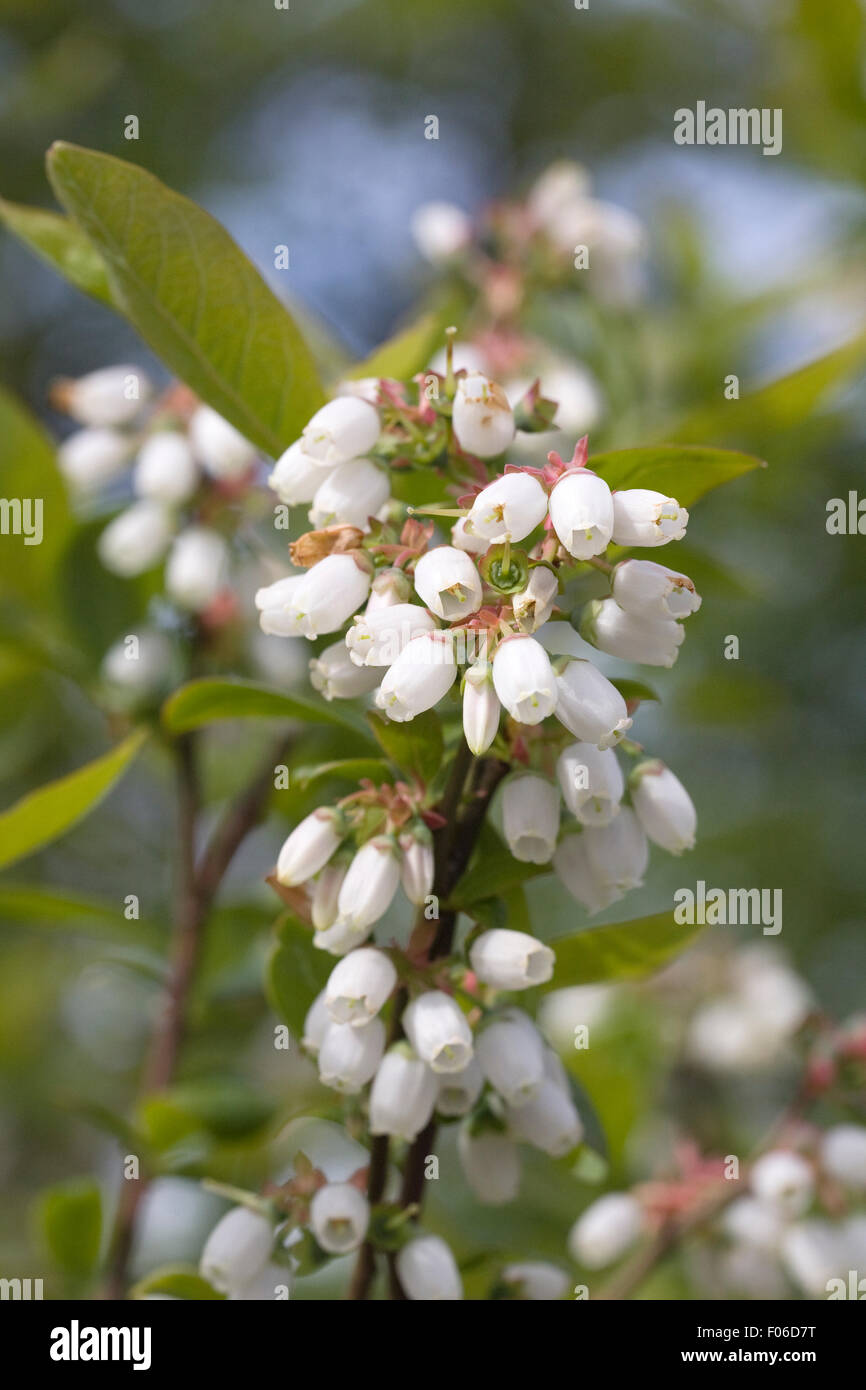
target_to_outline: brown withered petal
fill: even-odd
[[[347,525],[338,525],[306,533],[290,544],[290,558],[297,567],[309,568],[330,554],[347,552],[360,547],[364,533],[359,528]]]

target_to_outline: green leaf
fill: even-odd
[[[11,232],[76,287],[101,302],[116,308],[109,284],[105,263],[85,233],[71,220],[50,210],[25,206],[0,199],[0,219]]]
[[[341,779],[356,783],[365,778],[389,781],[391,776],[388,763],[382,758],[372,757],[345,759],[328,762],[309,768],[292,768],[290,775],[291,788],[306,791],[320,781],[330,779]]]
[[[115,785],[136,756],[147,736],[146,730],[136,730],[113,749],[75,771],[27,795],[0,815],[0,869],[32,853],[61,836],[99,803]]]
[[[90,1179],[71,1179],[49,1189],[42,1194],[39,1206],[39,1218],[42,1232],[51,1255],[61,1269],[70,1276],[84,1278],[93,1272],[99,1259],[102,1230],[101,1192],[98,1185]]]
[[[860,371],[866,362],[866,331],[837,349],[768,384],[753,390],[742,386],[739,399],[723,401],[695,412],[666,433],[678,440],[746,437],[758,431],[774,432],[798,427],[813,415],[827,397]]]
[[[443,325],[441,313],[428,312],[377,348],[363,361],[351,369],[347,376],[351,379],[370,377],[408,379],[425,368],[443,340]]]
[[[640,978],[651,974],[692,943],[703,929],[702,925],[682,926],[675,923],[671,911],[623,923],[598,926],[547,942],[557,955],[553,979],[544,986],[544,990],[632,978]]]
[[[405,722],[394,722],[375,712],[368,712],[367,719],[377,740],[391,761],[406,774],[426,783],[432,780],[442,763],[444,744],[441,722],[433,710],[428,710]]]
[[[6,923],[35,924],[61,932],[69,931],[127,944],[158,938],[160,934],[155,924],[139,920],[129,920],[124,915],[122,902],[109,903],[84,897],[65,890],[57,891],[38,885],[0,882],[0,918]]]
[[[290,914],[285,914],[277,928],[277,937],[268,960],[266,972],[266,994],[273,1010],[288,1026],[296,1039],[301,1039],[305,1016],[314,999],[324,987],[334,964],[333,958],[325,952],[314,947],[312,930]]]
[[[134,1300],[143,1300],[155,1294],[161,1294],[177,1299],[200,1301],[211,1301],[224,1300],[226,1296],[218,1291],[191,1266],[179,1265],[167,1265],[154,1270],[132,1287],[129,1296]]]
[[[174,1086],[163,1096],[167,1101],[189,1116],[216,1138],[226,1140],[239,1140],[259,1132],[271,1118],[274,1112],[274,1105],[246,1082],[235,1078],[222,1076],[202,1078]]]
[[[58,198],[105,260],[111,294],[147,343],[184,382],[261,449],[276,457],[293,441],[324,398],[311,353],[290,315],[223,227],[202,208],[171,190],[144,169],[107,155],[58,141],[48,153],[48,173]]]
[[[252,681],[216,678],[203,678],[189,683],[173,694],[162,707],[162,721],[166,729],[175,734],[185,732],[219,720],[242,718],[280,718],[338,726],[370,738],[364,721],[353,711],[341,705],[283,692]]]
[[[661,444],[593,455],[589,461],[589,467],[603,477],[612,489],[647,488],[663,492],[675,498],[683,506],[690,507],[707,492],[752,470],[766,466],[762,461],[752,455],[724,449],[680,444]]]
[[[448,907],[471,912],[472,906],[496,895],[507,900],[512,892],[529,879],[550,872],[550,866],[526,863],[516,860],[498,834],[487,824],[482,832],[474,862],[458,883],[449,900]]]
[[[42,538],[40,544],[26,545],[24,534],[5,534],[0,541],[0,583],[6,591],[24,596],[44,609],[47,599],[46,588],[51,585],[72,526],[65,488],[56,464],[53,444],[26,408],[9,393],[0,388],[0,476],[4,499],[42,499]],[[31,528],[37,516],[31,511]]]
[[[616,678],[611,682],[627,702],[633,700],[644,700],[659,701],[660,697],[651,686],[641,681],[625,678]]]

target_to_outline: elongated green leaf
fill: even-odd
[[[703,929],[702,925],[682,926],[675,923],[672,912],[666,912],[627,922],[590,928],[549,942],[556,954],[554,977],[544,988],[549,989],[641,977],[651,974],[692,943]]]
[[[37,885],[0,882],[0,919],[7,922],[34,925],[61,933],[68,932],[129,944],[157,938],[159,934],[156,925],[140,920],[128,920],[124,915],[122,902],[112,903],[91,899],[63,890],[57,891]]]
[[[293,768],[291,772],[291,787],[306,791],[318,782],[330,779],[342,779],[355,783],[364,778],[368,778],[380,781],[392,781],[388,763],[384,759],[372,757],[337,760],[324,763],[312,768]]]
[[[444,744],[441,722],[433,710],[427,710],[409,721],[401,723],[392,721],[374,712],[369,712],[367,718],[377,740],[388,756],[404,773],[426,782],[431,780],[441,765]]]
[[[67,543],[72,524],[64,485],[56,465],[53,444],[24,405],[0,388],[0,490],[10,509],[5,533],[0,540],[0,582],[7,591],[38,601],[42,609],[48,607],[46,589],[52,582],[61,555]],[[33,540],[26,544],[28,530]]]
[[[447,905],[471,913],[473,905],[495,896],[507,899],[510,894],[528,880],[550,871],[550,865],[535,865],[516,860],[497,833],[488,825],[483,829],[474,863],[458,883]]]
[[[32,853],[61,836],[98,804],[119,780],[139,751],[147,735],[145,730],[137,730],[110,751],[75,771],[28,794],[0,815],[0,869]]]
[[[443,325],[441,315],[430,311],[379,346],[363,361],[351,369],[348,374],[351,379],[370,377],[408,379],[425,368],[443,340]]]
[[[771,432],[795,428],[812,416],[826,398],[861,371],[866,363],[866,331],[835,350],[776,380],[754,390],[742,385],[739,399],[720,401],[715,405],[696,411],[679,424],[666,431],[668,437],[678,440],[744,438],[758,431]]]
[[[76,287],[101,302],[115,307],[104,261],[90,240],[76,223],[58,213],[49,210],[21,205],[0,198],[0,220],[9,230]]]
[[[692,445],[660,444],[594,455],[589,460],[589,467],[603,477],[612,489],[637,488],[653,489],[675,497],[684,507],[690,507],[707,492],[752,470],[766,466],[760,459],[750,455],[730,450]]]
[[[288,913],[281,921],[277,929],[277,937],[269,957],[266,974],[266,994],[275,1013],[288,1025],[296,1039],[301,1039],[305,1016],[314,999],[323,989],[333,966],[333,959],[325,952],[313,947],[313,931]]]
[[[218,720],[244,718],[279,718],[339,726],[361,735],[369,742],[369,733],[361,717],[343,706],[295,694],[288,694],[251,681],[211,678],[204,678],[189,683],[173,694],[162,707],[163,725],[172,733],[185,732]]]
[[[72,1179],[47,1190],[41,1197],[39,1215],[44,1238],[53,1258],[65,1273],[76,1278],[86,1277],[95,1269],[99,1256],[102,1226],[101,1196],[99,1186],[91,1179]]]
[[[132,1287],[129,1296],[134,1300],[143,1300],[158,1293],[175,1299],[199,1301],[220,1301],[225,1299],[225,1295],[219,1292],[191,1266],[177,1265],[167,1265],[154,1270]]]
[[[49,151],[48,174],[59,199],[105,260],[111,294],[150,346],[178,376],[260,448],[275,456],[289,445],[324,398],[311,354],[292,318],[224,228],[206,212],[139,167],[107,155],[60,142]]]

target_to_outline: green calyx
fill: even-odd
[[[524,551],[512,548],[507,543],[492,545],[479,562],[479,569],[486,583],[500,594],[512,594],[520,592],[526,588],[528,582],[530,566],[529,558]]]

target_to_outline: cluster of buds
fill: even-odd
[[[720,1210],[701,1224],[702,1238],[713,1257],[715,1277],[729,1296],[791,1297],[790,1284],[807,1297],[848,1297],[849,1269],[862,1269],[866,1246],[866,1215],[857,1210],[866,1194],[866,1126],[842,1122],[822,1132],[801,1124],[789,1146],[770,1149],[748,1166],[744,1194],[727,1201],[730,1181],[721,1159],[702,1159],[690,1145],[681,1146],[679,1177],[643,1184],[631,1191],[607,1193],[589,1205],[574,1224],[568,1239],[569,1253],[585,1270],[599,1270],[620,1261],[640,1240],[674,1219],[687,1222],[694,1212]]]
[[[246,492],[254,481],[258,460],[257,449],[210,407],[199,403],[185,387],[173,386],[159,396],[141,369],[120,365],[97,370],[77,380],[63,380],[54,385],[51,400],[80,426],[60,444],[57,462],[74,498],[91,505],[110,490],[120,496],[131,491],[133,498],[105,527],[98,542],[98,554],[106,570],[131,579],[164,563],[165,593],[183,614],[204,615],[223,599],[228,585],[230,550],[219,524],[219,512]]]
[[[496,202],[475,219],[454,204],[438,201],[421,205],[413,215],[412,229],[416,245],[427,260],[465,278],[496,319],[514,314],[531,286],[573,283],[575,269],[584,273],[588,292],[601,303],[618,308],[634,306],[643,293],[647,237],[642,223],[628,210],[593,196],[587,170],[565,159],[544,170],[521,202]]]
[[[611,595],[590,601],[574,621],[586,639],[607,654],[658,664],[672,665],[684,636],[683,620],[701,605],[690,578],[653,561],[627,557],[611,567],[603,558],[608,546],[657,548],[683,537],[689,516],[676,500],[647,489],[613,490],[588,467],[586,439],[580,440],[568,465],[553,452],[543,469],[497,463],[488,482],[487,460],[501,460],[520,424],[496,382],[447,367],[440,397],[389,381],[362,383],[367,397],[339,396],[319,411],[270,476],[280,498],[318,497],[337,475],[342,480],[318,513],[329,524],[294,541],[291,556],[302,569],[257,591],[262,630],[275,636],[315,638],[343,633],[311,659],[311,681],[327,699],[369,696],[389,720],[404,723],[452,698],[459,681],[464,739],[475,756],[492,751],[521,771],[502,792],[505,835],[517,859],[551,863],[570,892],[593,913],[642,883],[650,840],[675,855],[693,846],[697,818],[689,795],[672,772],[655,759],[640,759],[626,779],[614,750],[620,743],[629,754],[642,751],[627,738],[635,706],[590,660],[555,655],[557,604],[564,583],[583,569],[607,574]],[[411,467],[436,468],[463,505],[415,509],[452,522],[450,542],[435,544],[433,526],[412,516],[401,524],[388,479]],[[381,844],[381,872],[364,874],[368,892],[351,895],[384,913],[400,874],[391,846]],[[560,792],[581,833],[560,836]],[[531,409],[542,422],[550,413],[536,383],[530,394]],[[300,872],[306,880],[319,870],[307,861]],[[362,514],[369,502],[379,503],[378,514]]]

